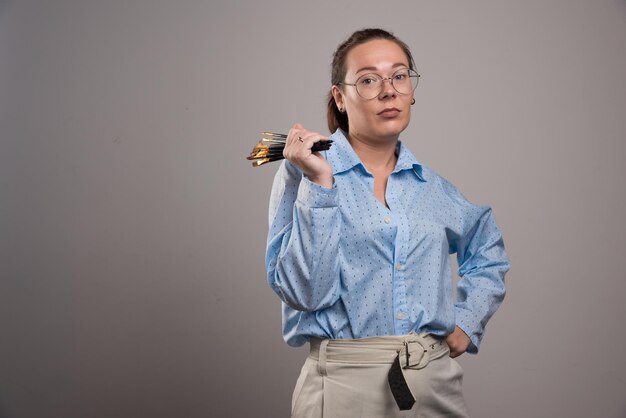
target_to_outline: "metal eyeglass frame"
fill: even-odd
[[[378,92],[373,97],[369,98],[364,97],[359,91],[356,83],[352,83],[342,82],[336,84],[338,85],[344,85],[351,86],[355,87],[357,93],[362,99],[367,100],[372,100],[378,96],[383,91],[384,87],[384,81],[389,80],[391,85],[398,94],[405,95],[410,94],[410,92],[404,93],[399,91],[394,84],[394,78],[398,73],[405,69],[400,69],[395,72],[389,77],[384,78],[377,74],[371,73],[365,74],[359,77],[356,81],[358,82],[362,77],[368,76],[375,76],[379,79],[380,83],[380,88]],[[415,70],[409,68],[408,70],[410,78],[416,78],[416,83],[412,90],[414,92],[419,83],[420,74]]]

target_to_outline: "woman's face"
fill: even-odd
[[[399,94],[391,84],[390,80],[386,80],[383,84],[383,88],[379,95],[370,100],[365,100],[359,96],[354,86],[343,85],[341,89],[336,86],[333,87],[333,95],[338,106],[347,112],[349,123],[349,133],[351,137],[377,142],[397,139],[398,135],[407,127],[410,120],[410,111],[413,92],[409,94]],[[400,68],[409,68],[409,63],[407,57],[403,51],[395,42],[388,40],[376,39],[357,46],[349,51],[346,60],[346,74],[343,81],[353,84],[362,75],[370,73],[376,74],[383,78],[389,77]]]

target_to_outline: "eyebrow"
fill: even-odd
[[[363,67],[356,71],[355,74],[357,74],[363,71],[375,71],[379,70],[375,67],[369,66],[367,67]],[[410,67],[406,64],[404,63],[396,63],[392,65],[392,68],[402,67],[406,67],[408,68]]]

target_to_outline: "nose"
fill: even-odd
[[[393,85],[393,79],[390,77],[385,78],[381,79],[381,91],[379,95],[381,98],[385,98],[389,96],[395,97],[396,93],[395,87]]]

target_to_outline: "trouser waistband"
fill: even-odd
[[[418,334],[412,333],[402,336],[394,336],[372,337],[360,339],[328,339],[310,338],[310,352],[309,356],[318,361],[318,370],[321,375],[326,375],[326,362],[373,364],[392,364],[397,357],[399,357],[401,369],[420,369],[426,367],[429,361],[449,354],[449,348],[444,337],[440,337],[429,334]]]

